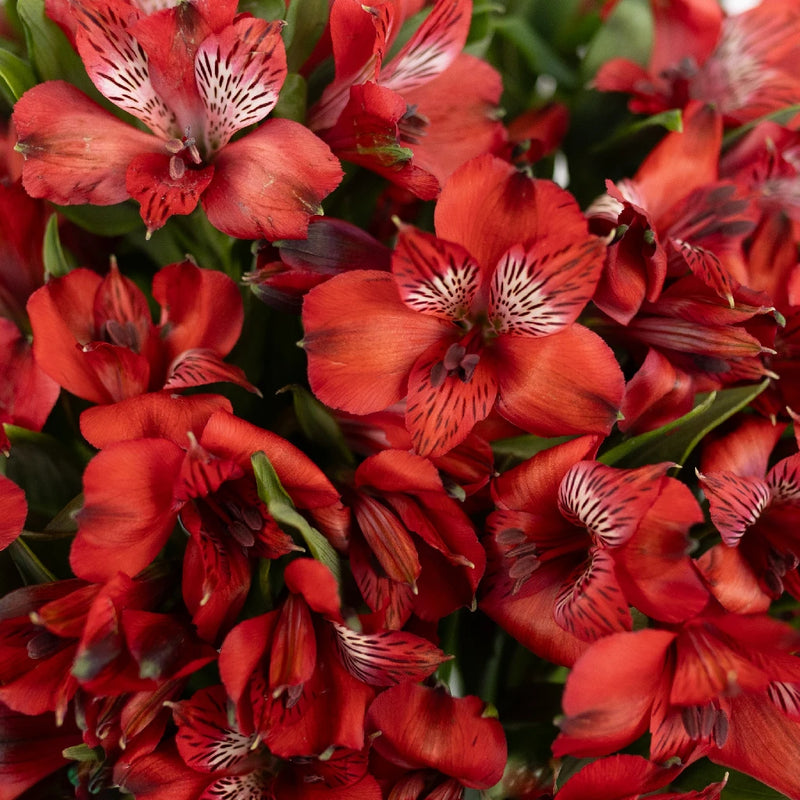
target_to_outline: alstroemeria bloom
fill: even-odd
[[[174,746],[163,746],[155,752],[116,769],[114,775],[116,784],[140,800],[199,800],[206,798],[233,800],[279,798],[283,800],[380,800],[381,794],[375,779],[368,773],[366,753],[338,747],[321,759],[309,758],[285,761],[274,756],[257,734],[244,732],[236,723],[232,705],[221,685],[198,690],[190,699],[171,704],[177,729]]]
[[[236,16],[236,0],[195,0],[148,15],[126,0],[77,0],[71,5],[78,22],[76,46],[92,81],[103,96],[144,123],[150,132],[132,127],[105,110],[73,86],[61,81],[48,81],[27,91],[14,108],[14,122],[19,136],[18,149],[26,156],[22,179],[28,193],[61,204],[115,204],[134,197],[149,233],[162,226],[171,215],[191,213],[200,199],[211,223],[226,234],[242,238],[303,238],[310,216],[320,212],[320,201],[340,183],[342,167],[325,144],[301,124],[283,118],[264,121],[274,107],[287,72],[280,22],[271,23],[244,14]],[[233,142],[235,134],[259,122],[259,127]]]
[[[615,421],[622,392],[622,374],[610,349],[599,337],[575,321],[591,297],[600,274],[604,249],[602,242],[587,232],[586,222],[572,196],[549,181],[530,179],[499,159],[487,156],[468,162],[449,179],[434,212],[437,237],[406,226],[401,230],[390,273],[365,270],[339,275],[307,294],[303,310],[309,381],[318,398],[329,405],[358,415],[382,410],[407,397],[406,424],[420,455],[439,455],[457,446],[495,406],[502,416],[526,430],[543,435],[609,431]]]
[[[430,675],[448,656],[424,638],[407,632],[368,627],[370,618],[363,619],[364,631],[350,628],[343,617],[337,582],[328,568],[316,560],[300,558],[290,563],[284,574],[288,594],[276,610],[239,623],[226,637],[220,651],[219,667],[224,686],[235,703],[239,728],[246,733],[258,732],[272,752],[283,757],[321,755],[332,746],[361,750],[365,744],[364,715],[378,688],[416,681]]]
[[[613,58],[602,66],[595,78],[595,86],[601,90],[631,93],[630,109],[638,113],[655,113],[667,109],[684,107],[692,98],[715,105],[733,125],[738,125],[798,102],[800,89],[796,66],[800,51],[800,42],[796,34],[800,18],[800,10],[794,0],[762,0],[753,9],[726,17],[718,0],[673,0],[667,4],[651,0],[654,23],[654,44],[647,68],[623,58]]]
[[[729,569],[735,566],[757,582],[761,591],[775,600],[787,590],[796,597],[800,597],[800,575],[797,568],[800,563],[800,454],[796,453],[780,460],[768,469],[769,458],[785,426],[757,417],[746,418],[733,432],[708,443],[704,448],[699,476],[701,486],[708,500],[711,519],[722,537],[724,547],[736,548],[737,553],[718,557],[725,558]]]
[[[24,491],[16,484],[4,475],[0,475],[0,550],[4,549],[17,539],[23,528],[27,514],[27,504]]]
[[[650,730],[650,757],[661,764],[676,755],[684,763],[705,755],[714,762],[751,775],[796,800],[800,797],[795,768],[800,756],[800,661],[800,634],[787,625],[765,615],[729,614],[711,606],[699,616],[672,630],[652,629],[613,634],[598,641],[576,662],[567,680],[563,701],[565,715],[559,722],[561,732],[553,746],[554,755],[605,755],[628,745]]]
[[[349,551],[351,571],[367,604],[373,611],[384,613],[387,628],[401,628],[413,613],[423,620],[436,622],[461,607],[472,605],[485,565],[485,555],[472,524],[458,502],[448,495],[434,465],[418,455],[398,450],[386,450],[367,458],[358,466],[347,501],[352,510],[353,523]]]
[[[162,268],[153,278],[152,294],[161,307],[161,319],[154,325],[145,294],[129,279],[122,275],[114,264],[105,278],[88,269],[75,269],[63,277],[53,279],[33,294],[27,304],[34,336],[34,353],[43,370],[65,389],[82,398],[98,404],[115,403],[144,393],[166,389],[171,391],[227,380],[254,391],[240,368],[222,362],[238,340],[243,320],[242,300],[235,282],[222,272],[201,269],[188,260]]]
[[[506,137],[496,114],[502,88],[499,74],[486,62],[463,52],[472,16],[472,0],[436,0],[427,18],[398,53],[385,64],[384,59],[403,23],[403,4],[393,0],[377,0],[367,6],[356,0],[334,0],[331,7],[330,30],[336,76],[309,114],[309,127],[320,135],[340,158],[367,167],[425,200],[436,197],[447,177],[468,159],[497,149]]]
[[[191,427],[198,433],[187,433],[182,415],[164,419],[162,431],[147,437],[109,443],[88,465],[84,474],[85,503],[78,516],[79,528],[69,556],[75,575],[98,581],[119,570],[134,575],[151,563],[168,540],[178,519],[189,536],[183,562],[183,598],[202,639],[213,641],[219,632],[232,624],[243,605],[251,583],[251,561],[260,558],[275,558],[300,548],[283,532],[259,498],[250,455],[263,450],[289,496],[300,510],[307,512],[324,534],[336,535],[347,517],[333,486],[309,458],[276,434],[263,430],[221,409]],[[159,401],[165,408],[170,400],[165,396]]]
[[[705,606],[709,595],[686,553],[690,526],[702,520],[701,509],[685,485],[665,475],[670,463],[649,465],[636,469],[619,469],[589,460],[596,445],[593,437],[583,437],[545,450],[498,478],[493,487],[498,509],[488,517],[489,536],[486,541],[489,563],[480,607],[525,646],[549,660],[568,665],[586,648],[584,643],[632,627],[630,605],[656,619],[674,622],[693,616]]]

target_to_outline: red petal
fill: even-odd
[[[205,143],[209,152],[215,152],[227,144],[234,133],[264,119],[274,107],[286,75],[286,57],[281,35],[282,23],[266,21],[253,17],[239,19],[219,33],[207,36],[197,50],[195,65],[197,87],[206,110]]]
[[[446,374],[441,383],[434,381],[437,366],[447,368],[447,358],[451,348],[457,346],[449,341],[443,341],[428,349],[416,362],[409,376],[406,424],[417,452],[423,456],[438,456],[451,450],[468,436],[475,424],[485,419],[493,408],[498,391],[495,370],[483,353],[468,353],[466,357],[477,356],[481,358],[466,381],[458,374]]]
[[[111,405],[91,407],[82,413],[80,419],[81,432],[85,439],[96,448],[102,449],[115,442],[128,439],[155,438],[171,439],[175,441],[186,441],[186,436],[189,431],[199,438],[210,415],[219,408],[232,413],[232,407],[228,399],[219,395],[196,395],[184,396],[160,392],[135,396]]]
[[[662,478],[673,464],[665,463],[627,470],[610,467],[598,462],[582,461],[568,471],[559,489],[558,505],[563,515],[573,523],[586,527],[594,538],[607,547],[616,547],[628,541],[656,500],[662,489]]]
[[[104,402],[116,402],[146,392],[150,381],[150,365],[145,357],[127,348],[103,342],[93,342],[83,346],[79,351],[86,365],[87,370],[92,373],[105,392]]]
[[[723,747],[711,750],[708,755],[713,762],[741,771],[785,794],[793,800],[800,799],[795,766],[800,758],[800,725],[787,717],[761,695],[744,693],[732,701],[732,724],[728,738]]]
[[[18,537],[23,528],[27,514],[27,504],[24,491],[12,481],[4,476],[0,476],[0,550],[5,549]]]
[[[303,322],[305,333],[303,344],[309,359],[308,372],[311,388],[320,400],[330,406],[359,414],[382,410],[404,398],[407,391],[407,378],[417,358],[430,346],[451,330],[451,323],[407,308],[400,298],[394,277],[384,272],[358,271],[337,276],[309,292],[304,301]]]
[[[190,214],[196,207],[200,197],[212,181],[215,169],[213,165],[198,169],[184,165],[182,174],[173,177],[171,164],[173,159],[180,159],[180,156],[171,156],[166,153],[144,153],[131,160],[126,173],[126,190],[140,205],[140,214],[150,233],[163,226],[167,219],[174,214],[183,215]]]
[[[166,440],[143,439],[113,444],[93,458],[84,472],[85,503],[78,516],[79,529],[70,553],[70,562],[75,574],[88,580],[103,581],[120,571],[134,576],[152,561],[166,541],[175,523],[175,514],[173,510],[173,486],[185,453],[176,445]]]
[[[328,568],[320,562],[310,558],[301,558],[293,561],[286,568],[284,578],[287,587],[290,591],[303,597],[312,610],[332,620],[341,620],[341,604],[338,585],[335,578]]]
[[[514,246],[502,257],[493,274],[490,289],[488,314],[497,332],[528,336],[545,336],[562,330],[575,321],[592,296],[603,265],[604,245],[596,238],[573,242],[544,237],[536,240],[534,248]]]
[[[575,199],[566,191],[549,181],[530,179],[506,162],[492,156],[485,155],[467,162],[450,176],[437,203],[435,211],[435,229],[439,237],[462,245],[484,269],[492,269],[509,249],[515,245],[532,246],[543,236],[553,236],[557,242],[584,241],[587,237],[587,223]]]
[[[184,351],[194,348],[205,348],[213,350],[222,356],[227,355],[237,342],[241,331],[243,320],[243,309],[241,295],[235,282],[224,273],[211,269],[201,269],[189,260],[167,266],[154,275],[151,293],[162,309],[159,325],[167,349],[168,359],[174,358]]]
[[[459,246],[405,225],[401,230],[392,259],[392,271],[396,279],[400,295],[405,305],[414,310],[446,319],[460,319],[469,314],[481,283],[480,268],[465,249]]]
[[[58,398],[60,386],[40,368],[34,357],[32,347],[28,340],[11,320],[0,317],[0,423],[9,423],[36,431],[41,430]]]
[[[676,634],[659,630],[642,630],[634,633],[612,634],[597,641],[577,661],[568,677],[563,698],[564,717],[559,723],[561,731],[553,746],[553,752],[558,757],[568,754],[579,756],[600,755],[610,753],[632,742],[648,729],[651,708],[660,685],[669,647]]]
[[[367,730],[381,732],[373,741],[373,749],[383,757],[407,769],[433,769],[456,778],[465,786],[478,789],[493,787],[501,779],[507,756],[505,737],[499,721],[483,715],[485,705],[478,697],[452,698],[442,689],[434,689],[417,684],[405,683],[386,690],[370,705],[366,723]]]
[[[248,381],[246,375],[242,369],[234,365],[226,364],[219,355],[212,350],[196,348],[182,352],[170,365],[164,386],[164,390],[177,390],[219,382],[229,382],[241,386],[249,391],[260,395],[260,391]]]
[[[95,103],[71,85],[61,81],[48,81],[32,88],[22,96],[15,106],[13,119],[19,139],[18,147],[26,159],[23,168],[23,183],[27,192],[35,197],[44,197],[58,204],[85,204],[106,205],[120,203],[130,197],[125,182],[126,171],[131,160],[141,153],[154,153],[163,151],[162,143],[155,137],[121,121]]]
[[[773,500],[777,505],[800,506],[800,455],[796,454],[780,461],[767,473],[767,482],[773,495]]]
[[[639,756],[633,755],[615,755],[589,763],[568,779],[558,791],[559,800],[582,800],[587,797],[597,800],[627,800],[663,787],[678,775],[681,769],[679,765],[664,767]],[[658,798],[667,798],[664,794]]]
[[[284,702],[289,709],[297,699],[292,696],[294,690],[302,689],[303,685],[310,680],[314,670],[317,657],[316,639],[310,609],[304,600],[295,594],[290,594],[284,601],[278,612],[277,620],[273,629],[268,672],[268,686],[274,700],[288,691]]]
[[[730,472],[717,472],[706,474],[698,474],[700,483],[709,502],[711,518],[715,526],[728,546],[736,546],[746,530],[756,523],[771,499],[770,487],[764,480],[753,477],[740,476]]]
[[[556,597],[553,612],[555,620],[561,627],[584,641],[593,641],[611,633],[632,629],[632,621],[628,603],[621,590],[615,574],[613,555],[607,550],[591,548],[588,563],[582,565],[569,576]]]
[[[471,19],[471,0],[439,0],[423,23],[395,57],[381,69],[378,82],[401,94],[426,83],[436,77],[450,65],[461,51],[466,41]]]
[[[361,681],[373,686],[391,686],[408,681],[419,681],[433,673],[441,663],[451,658],[425,639],[403,631],[382,631],[371,634],[360,633],[334,622],[337,649],[347,671]]]
[[[612,352],[601,338],[581,325],[574,324],[563,331],[546,337],[534,338],[499,336],[496,343],[498,381],[500,386],[497,408],[502,416],[525,430],[543,436],[557,436],[573,433],[607,433],[615,423],[624,388],[623,376]]]
[[[113,103],[147,124],[152,131],[166,139],[172,137],[177,126],[175,115],[156,92],[150,80],[147,54],[126,29],[137,21],[141,12],[133,5],[123,0],[105,0],[101,3],[84,0],[71,5],[79,26],[76,36],[77,49],[91,79],[100,92]]]
[[[767,473],[769,458],[783,431],[783,425],[777,425],[764,418],[753,416],[742,419],[733,431],[717,438],[710,438],[704,442],[701,465],[701,471],[705,473],[724,472],[732,472],[738,475],[759,478],[764,478]]]
[[[718,162],[722,131],[722,120],[720,114],[702,103],[692,102],[683,111],[683,131],[668,133],[650,153],[637,171],[634,183],[643,200],[642,205],[655,221],[656,227],[663,230],[666,215],[680,200],[688,195],[695,189],[716,181],[718,176]]]
[[[208,773],[220,773],[235,769],[251,756],[256,737],[243,735],[230,724],[227,706],[227,696],[222,685],[199,690],[188,700],[172,705],[173,713],[178,729],[175,739],[179,751],[186,765],[198,771]]]
[[[287,119],[270,119],[260,125],[256,130],[228,145],[219,153],[214,164],[216,171],[213,180],[203,196],[203,206],[213,226],[232,236],[247,239],[265,238],[271,241],[284,238],[305,238],[311,216],[321,213],[320,203],[341,181],[342,173],[340,164],[323,142],[302,125]]]
[[[722,544],[717,544],[704,553],[697,561],[698,567],[704,576],[714,596],[728,612],[745,614],[767,612],[772,598],[761,589],[753,568],[738,548],[732,548]]]

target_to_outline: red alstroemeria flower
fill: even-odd
[[[472,16],[472,0],[436,0],[428,17],[398,53],[387,64],[382,62],[403,22],[403,6],[395,0],[379,0],[366,6],[356,0],[333,0],[329,26],[337,76],[309,113],[309,126],[321,136],[341,158],[369,168],[426,200],[435,198],[446,178],[465,161],[483,153],[495,151],[506,139],[496,112],[502,90],[499,74],[485,62],[463,52]]]
[[[458,798],[462,796],[463,788],[489,789],[501,780],[508,756],[504,731],[499,721],[485,713],[485,704],[476,696],[453,698],[445,689],[405,683],[384,691],[371,705],[366,720],[366,730],[377,735],[373,741],[373,771],[386,788],[386,796]]]
[[[733,295],[738,285],[731,272],[741,258],[741,241],[755,225],[757,214],[749,199],[735,183],[718,180],[718,162],[722,138],[722,121],[716,110],[693,101],[684,111],[682,131],[668,133],[646,158],[632,179],[607,184],[608,193],[588,211],[592,231],[613,236],[608,260],[594,297],[595,304],[620,324],[628,324],[645,301],[653,302],[657,300],[667,278],[692,273],[733,306]]]
[[[163,389],[171,391],[228,380],[256,392],[239,368],[222,362],[238,340],[243,320],[242,299],[234,281],[219,271],[201,269],[189,261],[163,267],[153,278],[152,295],[161,307],[161,319],[154,325],[145,295],[131,280],[123,276],[113,263],[105,278],[87,269],[76,269],[61,278],[54,278],[32,295],[27,305],[34,337],[34,354],[43,370],[69,392],[95,403],[106,404]]]
[[[276,558],[299,548],[278,526],[259,497],[251,462],[252,453],[265,452],[287,493],[298,508],[308,513],[322,531],[335,539],[346,526],[346,513],[333,486],[306,456],[282,438],[233,416],[223,408],[212,413],[205,424],[194,423],[199,436],[177,428],[186,418],[178,414],[164,419],[157,438],[138,438],[110,443],[89,463],[84,474],[85,503],[78,515],[79,528],[69,558],[75,575],[98,581],[119,570],[134,575],[151,563],[167,541],[178,519],[189,537],[183,563],[183,598],[203,640],[212,641],[237,617],[250,587],[252,558]],[[160,402],[165,406],[170,402],[165,394]],[[147,414],[140,421],[149,426]]]
[[[472,524],[458,502],[448,495],[433,464],[416,454],[395,450],[387,450],[368,458],[357,468],[347,501],[353,512],[353,527],[350,539],[349,553],[352,572],[366,603],[373,611],[384,613],[388,628],[401,628],[413,613],[423,620],[436,622],[462,606],[471,606],[485,566],[485,555]]]
[[[593,292],[602,266],[604,244],[587,232],[586,223],[572,196],[551,182],[528,178],[501,160],[488,156],[470,161],[450,178],[435,209],[436,237],[406,226],[401,230],[391,272],[360,271],[339,275],[308,293],[302,311],[311,388],[325,404],[359,415],[381,410],[407,397],[406,422],[418,454],[442,455],[464,440],[476,423],[486,418],[492,409],[523,429],[546,436],[583,432],[608,432],[616,419],[623,377],[610,349],[598,336],[575,322]]]
[[[196,800],[213,797],[219,800],[242,800],[246,798],[278,798],[282,800],[381,800],[379,785],[368,772],[366,754],[357,750],[338,748],[326,754],[325,759],[308,758],[292,761],[276,759],[256,734],[243,732],[236,724],[233,708],[222,685],[198,690],[190,699],[171,704],[177,729],[174,746],[168,746],[114,770],[115,783],[140,800]]]
[[[630,605],[662,621],[675,622],[694,616],[706,605],[709,595],[686,553],[689,528],[704,517],[695,499],[684,485],[664,474],[671,464],[657,464],[634,469],[617,469],[587,459],[596,447],[594,437],[585,437],[545,450],[497,479],[493,487],[498,508],[488,519],[488,574],[481,603],[482,609],[531,650],[557,663],[571,664],[586,647],[582,644],[631,627]]]
[[[591,762],[572,775],[554,795],[554,800],[584,800],[589,797],[593,800],[639,800],[644,796],[658,800],[717,800],[727,781],[726,777],[700,791],[655,793],[658,789],[665,788],[684,768],[680,765],[662,766],[635,755],[616,755]]]
[[[75,579],[21,588],[6,595],[0,602],[0,701],[17,711],[34,715],[54,710],[58,720],[63,720],[69,703],[80,688],[97,697],[116,697],[129,692],[154,689],[158,681],[191,673],[212,659],[213,651],[198,642],[180,625],[153,611],[164,595],[167,583],[165,574],[154,573],[135,580],[120,572],[104,584],[91,584]],[[172,639],[171,646],[160,640],[159,634],[168,631]]]
[[[726,557],[739,563],[740,569],[754,577],[763,593],[775,600],[787,590],[796,597],[800,597],[800,575],[797,570],[800,559],[800,454],[796,453],[780,460],[768,470],[768,460],[785,426],[760,418],[746,418],[734,431],[705,445],[698,479],[708,500],[711,519],[721,536],[725,547],[736,548],[738,555]]]
[[[561,731],[552,748],[557,757],[569,754],[583,756],[608,754],[631,743],[647,731],[651,733],[650,756],[661,764],[676,755],[684,764],[704,755],[714,762],[746,773],[796,800],[800,795],[795,773],[800,751],[800,659],[795,655],[800,648],[800,634],[785,624],[765,615],[729,614],[711,606],[702,614],[674,630],[651,629],[613,634],[595,642],[574,666],[567,680],[563,701],[565,715],[559,722]]]
[[[635,112],[649,114],[686,105],[692,99],[715,105],[732,125],[738,125],[799,102],[800,88],[796,67],[800,52],[800,44],[795,33],[800,22],[800,13],[794,0],[763,0],[753,8],[742,13],[726,16],[717,0],[673,0],[669,3],[651,1],[655,24],[653,49],[647,69],[623,58],[611,59],[602,66],[595,78],[594,85],[603,91],[619,91],[631,94],[630,107]]]
[[[341,167],[326,145],[305,127],[288,119],[265,119],[274,107],[287,72],[280,24],[236,13],[237,0],[197,0],[147,15],[127,0],[76,0],[71,6],[78,22],[76,45],[90,77],[101,94],[145,124],[149,132],[132,127],[106,111],[74,87],[62,81],[49,81],[29,89],[14,107],[14,122],[19,136],[18,149],[26,156],[22,179],[28,193],[61,204],[89,203],[106,206],[134,197],[149,233],[162,226],[171,215],[192,213],[200,199],[211,223],[226,234],[243,238],[303,238],[310,216],[320,212],[320,201],[340,183]],[[233,142],[236,133],[259,122],[259,127]]]
[[[277,610],[239,623],[227,636],[220,650],[219,668],[223,683],[236,705],[238,723],[243,732],[258,732],[272,752],[283,757],[320,755],[332,746],[361,750],[364,746],[364,713],[378,688],[416,681],[428,676],[448,657],[427,640],[408,632],[367,628],[359,632],[347,626],[342,615],[337,583],[330,570],[318,561],[298,559],[290,563],[284,574],[289,593]]]

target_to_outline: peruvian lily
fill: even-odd
[[[346,524],[346,514],[332,485],[307,457],[281,437],[241,420],[222,407],[203,419],[194,405],[190,413],[170,412],[172,400],[164,393],[147,397],[148,409],[135,417],[125,432],[135,438],[111,442],[103,419],[90,423],[109,442],[89,464],[84,474],[84,505],[78,515],[79,530],[69,556],[75,575],[98,581],[119,570],[135,575],[154,560],[171,535],[177,521],[189,536],[183,563],[183,598],[203,640],[214,641],[222,629],[229,629],[241,609],[250,587],[252,562],[258,558],[276,558],[300,548],[283,532],[259,497],[250,455],[263,450],[293,503],[333,539]],[[148,432],[147,438],[140,438],[142,428]]]
[[[446,494],[443,483],[432,463],[416,454],[395,450],[385,450],[366,459],[357,468],[347,500],[353,512],[353,531],[350,538],[349,556],[353,575],[368,606],[375,612],[383,612],[388,628],[401,628],[412,614],[430,622],[436,622],[462,606],[471,606],[484,569],[485,556],[472,524],[458,502]]]
[[[382,410],[407,397],[406,424],[419,455],[441,455],[457,445],[495,408],[504,417],[525,430],[546,436],[585,432],[608,432],[614,423],[622,393],[622,374],[612,352],[599,337],[575,321],[595,290],[605,249],[601,241],[587,232],[586,222],[572,196],[549,181],[528,178],[500,159],[488,155],[468,162],[450,178],[437,204],[435,218],[437,237],[403,225],[392,263],[392,273],[365,270],[339,275],[310,291],[302,309],[310,386],[322,403],[353,413],[364,414]]]
[[[49,81],[29,89],[16,105],[13,116],[19,139],[17,147],[24,154],[23,183],[29,194],[63,204],[113,205],[132,197],[140,204],[140,213],[149,233],[161,227],[172,214],[190,214],[200,200],[212,225],[229,235],[244,238],[303,238],[310,216],[320,212],[320,201],[340,183],[341,166],[325,144],[301,124],[286,119],[265,119],[274,107],[287,72],[280,24],[236,13],[237,0],[196,0],[147,15],[129,0],[77,0],[71,4],[77,22],[76,47],[97,90],[113,104],[140,120],[149,130],[136,129],[104,109],[73,86],[62,81]],[[234,135],[259,123],[258,127],[233,142]]]
[[[744,419],[734,431],[709,443],[704,447],[699,476],[701,486],[708,500],[711,519],[722,537],[723,544],[718,547],[735,548],[738,553],[725,555],[730,570],[737,561],[739,570],[757,581],[760,589],[768,598],[777,599],[787,590],[796,597],[800,596],[800,575],[797,568],[800,563],[800,536],[797,531],[800,520],[800,454],[796,453],[780,460],[768,469],[770,456],[785,426],[758,417]]]
[[[370,706],[366,722],[367,730],[374,735],[372,767],[374,773],[386,787],[386,796],[416,798],[460,798],[464,788],[489,789],[501,780],[507,758],[507,749],[504,731],[499,721],[488,712],[484,703],[476,696],[453,698],[442,688],[410,683],[404,683],[382,692]]]
[[[732,125],[739,125],[798,102],[800,94],[796,65],[800,52],[800,44],[795,33],[800,22],[800,14],[795,0],[763,0],[753,8],[742,13],[725,16],[717,0],[674,0],[668,4],[651,0],[654,23],[654,44],[647,69],[624,58],[610,59],[599,71],[594,80],[595,86],[604,91],[619,91],[631,94],[630,109],[638,113],[656,113],[667,109],[682,108],[692,99],[715,105]]]
[[[795,767],[800,756],[800,661],[795,654],[800,650],[800,636],[794,629],[766,615],[729,614],[712,604],[702,614],[673,629],[652,629],[612,634],[594,643],[572,668],[563,697],[564,717],[558,722],[561,731],[553,746],[554,755],[603,756],[628,745],[650,730],[650,758],[661,764],[676,756],[685,764],[706,755],[712,762],[749,774],[793,799],[800,798]]]
[[[632,627],[630,605],[656,619],[673,622],[691,617],[705,606],[709,595],[686,553],[690,526],[703,520],[698,504],[684,484],[665,475],[670,464],[650,465],[636,469],[616,469],[587,459],[596,446],[594,437],[584,437],[547,449],[498,478],[493,488],[498,509],[487,519],[491,536],[486,541],[489,560],[481,608],[528,648],[549,660],[569,665],[586,649],[585,643]]]
[[[219,668],[223,683],[235,703],[239,728],[245,732],[258,732],[272,752],[283,757],[321,755],[331,747],[345,747],[357,750],[364,748],[364,715],[378,688],[417,681],[431,674],[448,657],[424,638],[402,631],[366,629],[370,619],[363,620],[365,630],[350,629],[342,615],[337,582],[329,569],[318,561],[300,558],[290,563],[284,574],[288,594],[277,610],[243,621],[228,634],[220,650]]]
[[[289,761],[276,758],[256,734],[243,732],[236,723],[232,705],[221,685],[198,690],[189,700],[170,704],[177,729],[173,746],[163,746],[155,752],[118,767],[114,774],[115,783],[140,800],[195,800],[214,797],[218,800],[242,800],[246,798],[280,798],[284,800],[381,800],[379,785],[368,772],[367,756],[361,751],[342,748],[333,749],[322,758],[306,758]]]
[[[152,292],[162,311],[158,324],[153,324],[146,296],[131,280],[123,276],[113,262],[105,278],[88,269],[75,269],[62,277],[53,279],[33,294],[27,304],[34,336],[34,354],[43,370],[63,388],[93,403],[108,404],[160,389],[173,391],[228,380],[256,392],[240,369],[222,361],[237,342],[243,321],[242,300],[235,282],[221,272],[201,269],[189,261],[166,266],[153,277]]]
[[[499,149],[506,137],[496,114],[502,88],[499,74],[485,62],[463,52],[472,16],[472,0],[437,0],[424,22],[396,55],[384,64],[384,59],[403,22],[402,4],[394,0],[378,0],[367,6],[356,0],[334,0],[331,7],[330,30],[336,76],[309,114],[309,127],[320,135],[340,158],[367,167],[424,200],[436,198],[446,178],[467,159]]]

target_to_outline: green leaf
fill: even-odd
[[[74,258],[62,248],[59,232],[57,215],[52,214],[47,223],[43,243],[43,259],[46,274],[55,277],[62,277],[68,273],[77,266]]]
[[[58,207],[60,213],[72,222],[90,233],[111,237],[124,235],[141,227],[144,236],[144,225],[140,216],[137,206],[131,202],[125,202],[120,204],[105,206],[83,205],[62,206]]]
[[[283,35],[287,53],[287,64],[290,73],[299,71],[310,55],[322,34],[328,21],[329,11],[328,0],[291,0],[286,13],[286,26]]]
[[[278,394],[288,391],[292,391],[294,411],[303,434],[310,441],[334,452],[339,459],[351,467],[355,464],[354,456],[348,447],[340,427],[329,410],[306,389],[298,384],[292,384],[279,390]]]
[[[52,80],[63,79],[90,94],[95,94],[94,87],[87,74],[82,61],[59,26],[45,15],[45,0],[18,0],[17,9],[20,19],[23,24],[29,57],[41,80]]]
[[[494,441],[491,446],[496,460],[496,468],[502,472],[530,458],[541,451],[576,438],[572,435],[550,438],[541,437],[530,434],[523,435]]]
[[[305,120],[307,93],[306,81],[302,76],[296,73],[290,72],[287,76],[282,88],[276,105],[272,113],[272,117],[285,118],[301,123]]]
[[[647,129],[661,127],[671,132],[683,132],[682,113],[680,109],[671,109],[625,125],[617,130],[610,136],[597,144],[595,152],[618,147],[633,139],[639,134]]]
[[[260,451],[251,457],[259,496],[266,505],[270,514],[279,525],[291,528],[300,534],[314,558],[327,566],[336,578],[341,583],[341,571],[338,557],[332,546],[322,534],[310,525],[306,519],[297,511],[291,499],[282,486],[273,466],[264,452]]]
[[[582,65],[582,74],[585,81],[593,77],[600,67],[613,58],[621,57],[645,66],[649,60],[653,38],[653,20],[648,0],[621,0],[606,21],[598,30],[588,47]]]
[[[239,13],[249,13],[255,16],[269,21],[282,19],[285,13],[286,9],[284,0],[240,0],[238,8]]]
[[[570,68],[553,48],[525,19],[514,16],[505,16],[494,21],[495,30],[517,48],[532,70],[537,73],[551,75],[564,89],[573,89],[578,87],[579,83],[577,74]]]
[[[666,461],[684,464],[698,443],[711,431],[734,414],[743,409],[769,385],[768,379],[759,384],[724,390],[698,396],[699,403],[684,416],[654,431],[650,431],[622,442],[599,456],[599,460],[605,464],[622,466],[629,468]]]
[[[23,93],[36,84],[36,78],[30,64],[9,51],[5,49],[0,49],[0,92],[11,106],[21,97]]]
[[[56,577],[41,561],[22,538],[18,538],[8,546],[7,551],[19,573],[26,585],[40,584],[56,581]]]

